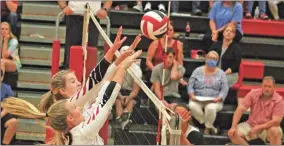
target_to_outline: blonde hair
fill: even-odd
[[[211,51],[207,53],[206,58],[210,56],[212,54],[216,56],[217,56],[217,57],[219,61],[219,56],[217,52],[215,51]]]
[[[6,109],[8,113],[19,116],[20,117],[31,119],[45,119],[47,118],[50,125],[55,131],[56,129],[55,143],[59,145],[65,144],[64,141],[65,137],[64,134],[67,133],[68,127],[66,120],[67,117],[69,113],[69,110],[65,108],[67,100],[62,100],[58,101],[51,105],[51,106],[47,112],[48,113],[43,113],[38,110],[34,105],[22,99],[17,98],[13,97],[11,97],[6,99],[1,103],[2,108]]]
[[[66,97],[59,92],[60,90],[61,89],[65,87],[65,79],[66,75],[73,72],[69,70],[62,70],[54,75],[51,80],[51,90],[43,95],[42,94],[41,100],[39,106],[39,108],[41,112],[47,112],[48,110],[51,106],[54,103],[58,100],[65,99]]]
[[[9,28],[10,34],[9,32],[10,38],[10,39],[15,38],[13,39],[17,39],[15,35],[12,33],[10,24],[7,22],[3,22],[2,21],[1,26],[3,25],[7,25]]]
[[[229,27],[231,27],[234,33],[236,33],[236,25],[231,23],[229,23],[229,24],[225,26],[224,31]]]

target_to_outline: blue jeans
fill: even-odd
[[[200,1],[192,1],[192,11],[193,13],[197,13],[197,12],[201,11],[200,8]]]
[[[6,21],[10,24],[11,28],[12,31],[14,35],[17,35],[17,27],[18,17],[17,13],[9,12],[11,13],[7,16],[3,16],[1,19],[2,22]]]
[[[179,8],[179,1],[171,1],[171,6],[172,12],[178,12]]]
[[[266,12],[266,1],[258,1],[259,10],[259,14],[262,14]],[[254,1],[247,1],[246,10],[248,12],[252,13],[252,9],[253,7]]]

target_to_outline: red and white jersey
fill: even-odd
[[[98,94],[98,99],[97,97],[96,102],[91,105],[85,112],[85,113],[89,114],[89,116],[85,116],[85,121],[81,123],[77,126],[71,129],[70,132],[72,135],[72,145],[103,145],[104,143],[103,139],[99,136],[99,132],[102,127],[107,119],[108,119],[108,115],[109,115],[121,88],[121,85],[115,82],[111,81],[105,81],[101,89]]]

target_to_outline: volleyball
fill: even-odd
[[[168,16],[167,18],[166,14],[160,11],[154,10],[155,11],[150,11],[144,14],[144,15],[141,20],[140,28],[142,32],[143,35],[150,39],[155,40],[161,38],[166,34],[167,30]]]

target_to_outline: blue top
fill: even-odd
[[[203,71],[202,73],[203,66],[196,68],[193,72],[189,80],[188,91],[188,93],[194,93],[194,95],[199,96],[219,97],[221,97],[223,100],[224,101],[228,93],[229,88],[227,78],[223,70],[222,70],[218,68],[218,71],[213,75],[204,75]]]
[[[7,84],[3,83],[2,82],[1,88],[1,92],[0,90],[1,94],[1,100],[2,102],[5,98],[13,96],[14,94],[11,88],[12,87]]]
[[[221,1],[216,1],[211,9],[209,13],[209,19],[214,21],[216,24],[216,29],[218,29],[229,23],[233,21],[237,22],[237,27],[236,27],[239,32],[243,34],[242,28],[241,25],[241,21],[243,16],[243,10],[242,5],[238,2],[237,1],[234,7],[224,7]]]

